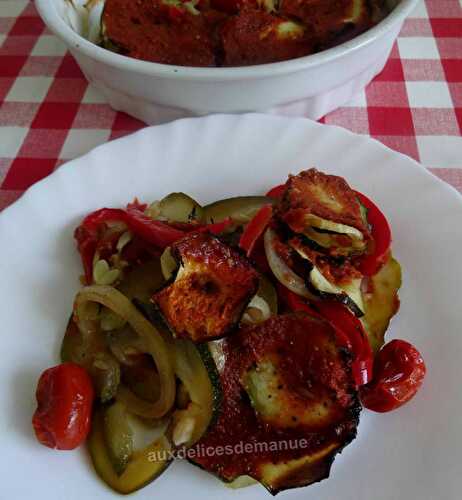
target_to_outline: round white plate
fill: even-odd
[[[462,366],[461,247],[462,199],[452,188],[435,178],[417,163],[367,138],[302,119],[277,118],[262,115],[214,116],[198,119],[188,119],[149,129],[99,147],[84,157],[71,162],[29,190],[18,202],[0,214],[0,318],[1,322],[0,401],[0,497],[6,499],[65,500],[111,498],[115,496],[97,477],[84,450],[58,453],[37,444],[30,423],[35,404],[34,394],[37,378],[44,368],[58,363],[59,345],[78,285],[80,263],[71,234],[83,214],[100,207],[123,205],[137,196],[142,200],[155,200],[172,191],[185,191],[203,203],[230,196],[261,193],[284,180],[288,173],[296,173],[311,166],[346,177],[352,186],[373,198],[383,209],[393,226],[394,252],[403,265],[404,283],[401,294],[402,306],[387,336],[409,339],[423,352],[429,370],[423,388],[412,402],[396,412],[381,415],[363,411],[358,437],[336,460],[329,479],[311,487],[280,493],[281,498],[312,500],[460,500],[460,465],[462,461],[462,432],[459,425],[462,412]],[[178,461],[152,484],[134,495],[137,499],[266,499],[270,495],[259,485],[234,492],[222,486],[217,480],[190,464]]]

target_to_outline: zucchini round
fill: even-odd
[[[167,220],[171,222],[188,223],[193,221],[202,222],[204,218],[204,210],[201,205],[188,195],[181,192],[175,192],[168,195],[158,202],[153,203],[148,209],[147,211],[153,218]]]
[[[88,441],[88,446],[94,467],[99,477],[109,486],[118,493],[126,494],[131,493],[143,487],[158,477],[168,466],[172,460],[170,454],[171,446],[167,439],[163,436],[148,446],[141,450],[132,452],[130,459],[127,462],[122,473],[118,475],[113,465],[107,448],[104,425],[104,409],[98,409],[95,413],[92,423],[92,429]]]
[[[214,223],[221,222],[230,217],[236,224],[245,224],[250,221],[262,206],[273,203],[273,199],[263,196],[240,196],[242,197],[237,197],[220,200],[210,204],[204,207],[204,215],[206,223]]]
[[[236,335],[211,344],[222,383],[223,399],[218,420],[195,446],[195,457],[191,461],[228,483],[242,476],[249,476],[262,484],[273,494],[288,488],[304,486],[328,477],[331,465],[336,455],[355,438],[359,418],[360,406],[348,356],[336,343],[335,331],[326,321],[314,318],[303,313],[274,316],[264,323],[241,329]],[[263,366],[268,359],[275,362],[264,374]],[[216,454],[202,453],[211,449],[216,450]],[[249,384],[249,375],[252,371],[254,378]],[[285,405],[277,404],[281,401],[279,391]],[[219,447],[226,452],[217,454]]]

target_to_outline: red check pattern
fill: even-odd
[[[31,0],[0,0],[0,210],[14,201],[30,186],[52,172],[67,160],[77,157],[99,144],[142,128],[145,124],[122,113],[114,112],[86,81],[77,65],[62,43],[46,29]],[[406,22],[384,70],[365,90],[346,106],[324,117],[321,122],[343,126],[357,133],[369,135],[390,147],[414,158],[462,192],[462,0],[423,0]]]

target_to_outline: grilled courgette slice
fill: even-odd
[[[361,278],[351,278],[346,283],[336,284],[330,281],[326,278],[307,253],[306,248],[300,240],[296,238],[290,241],[290,245],[304,261],[308,267],[307,276],[307,286],[309,290],[323,298],[327,298],[336,300],[344,304],[358,317],[364,316],[364,307],[361,289]]]
[[[236,328],[248,303],[257,291],[259,282],[257,273],[243,256],[208,233],[191,233],[172,245],[171,252],[174,259],[180,264],[174,281],[155,294],[153,300],[167,324],[176,338],[185,338],[197,343],[225,336]]]
[[[108,410],[103,407],[96,410],[92,423],[92,427],[88,442],[88,446],[94,467],[97,473],[104,482],[114,490],[123,494],[128,494],[143,487],[158,477],[168,466],[172,460],[170,453],[172,447],[165,436],[161,436],[149,445],[139,450],[132,451],[127,446],[124,451],[129,453],[129,457],[120,452],[124,449],[124,441],[117,436],[119,445],[112,444],[113,451],[119,453],[118,458],[124,457],[118,468],[114,468],[114,455],[108,449],[108,440],[115,440],[115,433],[122,432],[120,426],[112,426],[110,431],[105,423],[105,412]],[[111,417],[115,419],[124,418],[120,413]]]
[[[242,476],[248,476],[260,482],[273,494],[288,488],[307,485],[328,477],[334,457],[356,436],[360,407],[347,353],[336,345],[335,332],[326,321],[313,318],[303,313],[275,316],[256,326],[242,328],[237,334],[210,344],[222,383],[223,399],[218,420],[195,446],[197,452],[193,462],[229,484]],[[217,449],[218,446],[226,452],[218,454],[203,454],[203,450]]]
[[[290,176],[286,184],[286,189],[279,208],[280,218],[296,233],[303,234],[326,248],[329,244],[334,247],[344,247],[352,252],[359,253],[366,251],[370,235],[369,228],[361,205],[355,193],[343,178],[322,173],[314,169],[309,169],[295,176]],[[332,236],[318,236],[323,232]]]
[[[401,267],[398,261],[391,257],[378,273],[369,279],[364,296],[364,305],[365,315],[362,320],[369,339],[370,345],[375,353],[384,345],[384,337],[392,317],[398,312],[400,303],[398,293],[402,283],[401,276]]]
[[[170,222],[186,223],[203,221],[204,211],[200,204],[187,194],[180,192],[175,192],[169,194],[161,200],[150,205],[147,210],[148,215],[155,219],[166,220]]]
[[[221,222],[229,218],[235,223],[240,225],[248,223],[255,215],[262,206],[273,203],[273,200],[264,196],[241,196],[220,200],[212,203],[204,207],[205,219],[206,223],[214,223]]]

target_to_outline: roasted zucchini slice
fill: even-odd
[[[120,446],[125,443],[119,439],[118,433],[123,432],[119,426],[112,426],[110,431],[105,423],[105,408],[99,408],[95,413],[92,423],[92,427],[88,442],[88,446],[94,467],[97,473],[104,482],[114,490],[123,494],[128,494],[141,488],[155,479],[165,470],[172,460],[170,453],[171,449],[170,443],[163,435],[155,440],[149,445],[139,450],[129,450],[130,445],[125,449],[129,451],[129,457],[124,458],[122,467],[117,470],[114,466],[114,458],[108,450],[108,439],[112,441],[118,438]],[[121,451],[112,443],[113,450]],[[116,418],[124,418],[119,414]]]
[[[148,215],[155,219],[166,220],[172,222],[185,223],[189,223],[193,221],[202,223],[204,211],[200,204],[188,195],[181,192],[175,192],[169,194],[161,200],[150,205],[147,210]]]
[[[124,405],[120,402],[116,402],[105,410],[103,420],[104,435],[108,454],[117,475],[121,475],[125,469],[133,453],[133,431],[128,422],[128,416]]]
[[[245,258],[210,234],[202,233],[191,233],[172,245],[171,250],[172,255],[180,264],[174,281],[155,294],[152,300],[156,304],[175,337],[189,339],[196,343],[222,337],[231,332],[238,324],[247,305],[258,289],[258,275]]]
[[[398,295],[398,291],[401,286],[401,268],[399,263],[392,256],[377,274],[370,278],[365,289],[367,290],[364,296],[364,305],[365,315],[362,319],[372,349],[376,352],[383,346],[385,334],[391,319],[398,311],[400,303]]]
[[[307,485],[327,477],[336,454],[355,438],[359,419],[360,405],[351,372],[349,355],[337,346],[335,332],[327,322],[302,313],[273,316],[267,321],[255,326],[242,328],[237,334],[212,344],[214,355],[222,383],[223,399],[218,420],[195,446],[196,456],[192,461],[227,483],[241,476],[248,476],[260,482],[273,494],[288,488]],[[215,450],[217,453],[202,453],[204,450]]]
[[[336,284],[328,280],[317,266],[311,257],[307,254],[305,245],[299,239],[295,238],[289,241],[290,245],[304,261],[308,267],[307,276],[307,286],[310,290],[321,297],[334,299],[345,304],[356,316],[360,317],[364,315],[364,307],[361,289],[361,282],[363,280],[359,277],[354,277],[350,279],[345,283]]]
[[[212,203],[204,207],[205,219],[206,223],[214,223],[221,222],[228,218],[237,224],[245,224],[250,221],[262,206],[272,203],[273,200],[264,196],[241,196],[220,200]]]
[[[314,169],[309,169],[295,176],[290,176],[286,184],[286,190],[279,207],[279,217],[296,233],[305,234],[313,239],[314,231],[327,231],[338,235],[342,235],[347,242],[342,246],[351,247],[357,252],[364,252],[370,239],[370,232],[358,199],[354,192],[343,178],[322,173]],[[322,243],[328,243],[325,238]]]

